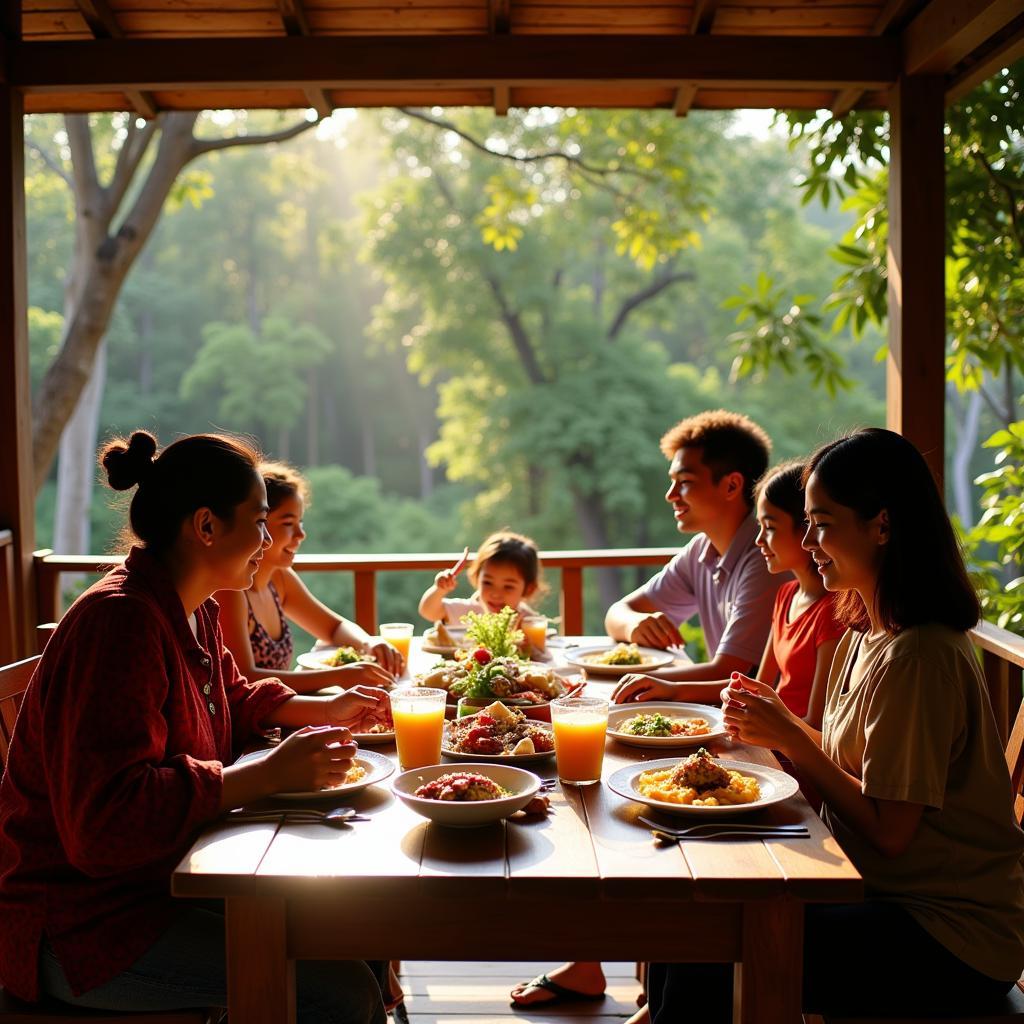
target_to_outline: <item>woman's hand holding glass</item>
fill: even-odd
[[[739,673],[732,673],[729,685],[721,693],[725,727],[731,737],[752,745],[766,747],[786,753],[792,747],[793,741],[805,735],[799,721],[785,705],[772,687]]]
[[[367,686],[357,685],[328,700],[326,707],[326,719],[331,726],[344,726],[356,732],[367,731],[374,724],[387,723],[390,717],[390,698],[384,690]]]
[[[339,725],[308,726],[293,733],[280,743],[260,765],[265,771],[266,792],[307,792],[342,784],[358,748],[352,739],[350,730]]]

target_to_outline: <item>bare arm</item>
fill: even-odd
[[[608,636],[617,641],[634,643],[648,647],[665,648],[682,643],[677,626],[644,595],[641,588],[614,603],[606,612],[605,625]]]
[[[298,693],[309,693],[331,685],[350,686],[360,683],[381,686],[391,685],[394,677],[377,666],[362,664],[310,672],[257,668],[249,636],[247,605],[243,591],[220,591],[215,595],[221,610],[220,617],[225,645],[233,655],[241,675],[250,680],[279,679]]]
[[[825,703],[828,679],[834,655],[839,643],[839,639],[824,641],[817,649],[816,656],[815,672],[812,684],[807,713],[804,717],[804,721],[815,729],[820,731]]]

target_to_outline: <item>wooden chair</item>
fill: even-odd
[[[220,1010],[187,1010],[152,1012],[119,1012],[82,1010],[51,1000],[35,1003],[24,1003],[0,989],[0,1024],[73,1024],[80,1021],[95,1024],[216,1024],[221,1014]],[[35,656],[0,668],[0,766],[5,764],[12,734],[25,691],[40,657]]]
[[[1003,1005],[995,1008],[989,1013],[956,1018],[916,1017],[912,1018],[879,1016],[866,1017],[845,1017],[804,1015],[805,1024],[943,1024],[1024,1024],[1024,978],[1005,997]],[[1024,827],[1024,723],[1024,703],[1018,711],[1009,736],[1005,752],[1006,762],[1013,786],[1015,818]]]

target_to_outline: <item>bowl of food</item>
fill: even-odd
[[[667,651],[630,644],[619,643],[583,647],[567,650],[565,656],[566,660],[569,664],[585,670],[592,675],[619,676],[630,673],[642,673],[669,665],[675,660],[674,655]]]
[[[721,708],[704,705],[678,702],[640,702],[617,706],[609,711],[608,736],[624,744],[641,747],[678,747],[702,745],[726,734]]]
[[[464,828],[481,826],[504,819],[529,804],[539,791],[541,780],[534,773],[509,765],[490,763],[468,763],[460,765],[435,765],[414,769],[401,774],[393,780],[392,788],[398,798],[418,814],[440,825]]]
[[[451,760],[469,762],[475,761],[520,764],[532,763],[550,759],[554,753],[553,735],[550,728],[528,719],[522,709],[507,706],[501,702],[492,702],[478,713],[459,717],[446,723],[442,747],[442,755]]]
[[[608,779],[608,788],[621,796],[671,814],[713,818],[759,809],[792,797],[800,790],[796,779],[784,772],[761,765],[716,759],[703,748],[681,760],[673,758],[630,765],[615,772]]]

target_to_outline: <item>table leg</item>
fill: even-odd
[[[295,986],[295,962],[287,956],[285,900],[277,898],[228,898],[226,902],[227,982],[229,1019],[247,1024],[296,1024]]]
[[[735,1024],[800,1024],[803,956],[803,927],[804,905],[798,901],[751,902],[744,906],[742,949],[742,963],[736,965],[734,1016]]]

